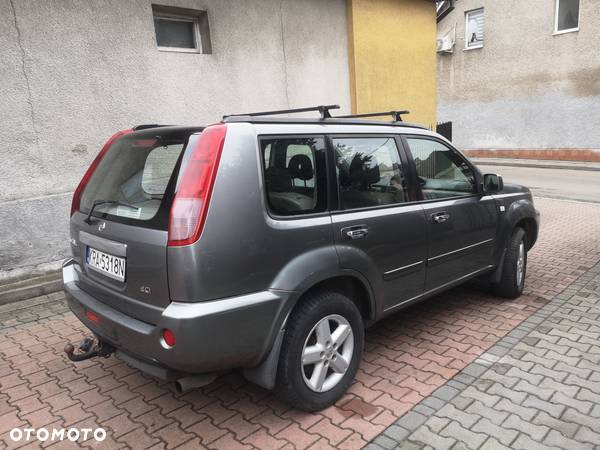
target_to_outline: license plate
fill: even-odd
[[[105,253],[96,249],[89,247],[87,247],[86,261],[89,267],[109,277],[122,282],[125,280],[126,264],[126,259]]]

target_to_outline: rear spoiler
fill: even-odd
[[[171,126],[172,125],[156,124],[140,124],[142,125],[137,125],[133,127],[132,128],[133,131],[137,131],[141,130],[154,128],[165,127]]]

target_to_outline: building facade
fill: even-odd
[[[401,108],[410,110],[410,115],[406,116],[406,120],[434,128],[436,115],[436,106],[435,102],[436,82],[435,38],[436,30],[433,2],[423,1],[383,0],[349,0],[348,5],[349,20],[351,101],[354,112],[386,111]]]
[[[438,23],[438,122],[452,121],[453,143],[471,155],[595,161],[600,161],[600,3],[596,0],[456,0],[439,6],[443,16]]]
[[[429,125],[435,122],[435,3],[424,0],[162,0],[93,1],[73,0],[0,0],[0,124],[0,280],[57,268],[68,253],[68,221],[72,193],[88,165],[111,133],[140,123],[205,124],[217,121],[223,114],[339,103],[343,113],[404,108],[412,110],[411,120]],[[402,28],[405,21],[405,31],[371,36],[371,30]],[[411,68],[405,72],[396,70],[400,61],[411,60]]]

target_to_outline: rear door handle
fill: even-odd
[[[447,212],[443,211],[445,212],[440,212],[432,214],[431,215],[431,220],[435,223],[443,223],[449,220],[450,216]]]
[[[368,227],[365,225],[355,225],[357,226],[346,227],[341,229],[342,237],[348,239],[353,240],[365,238],[368,235],[369,231]]]

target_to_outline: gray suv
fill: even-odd
[[[71,309],[94,335],[64,349],[73,361],[115,353],[129,364],[156,377],[174,382],[180,391],[208,384],[221,371],[237,368],[256,384],[275,391],[281,399],[299,408],[314,411],[335,403],[350,385],[360,363],[366,327],[391,314],[475,277],[485,280],[498,295],[514,299],[523,292],[528,252],[537,239],[539,217],[528,188],[505,184],[497,174],[484,175],[443,137],[422,127],[401,122],[398,111],[391,122],[366,120],[361,117],[331,117],[332,105],[311,108],[229,116],[206,128],[145,125],[117,133],[108,141],[85,174],[74,195],[70,223],[72,258],[63,265],[64,288]],[[320,110],[320,117],[295,119],[277,114]]]

